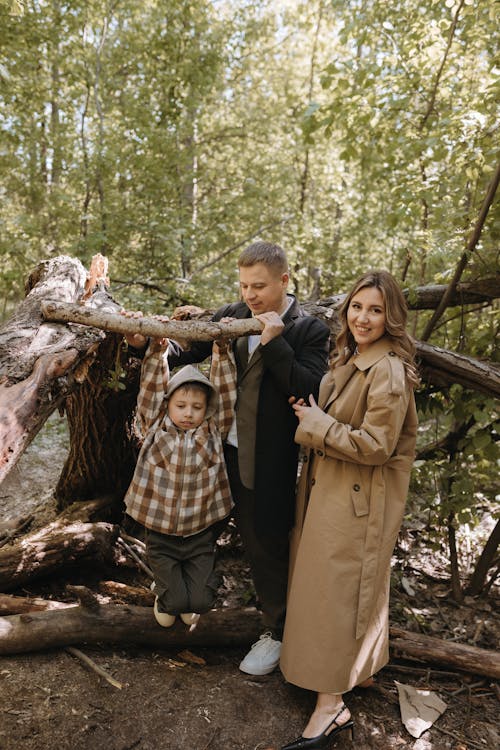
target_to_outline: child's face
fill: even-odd
[[[205,418],[207,407],[207,394],[200,389],[186,388],[181,386],[172,394],[168,402],[168,416],[176,427],[183,430],[189,430],[198,427]]]

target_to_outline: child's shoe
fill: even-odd
[[[197,624],[200,618],[200,615],[195,613],[181,613],[180,616],[181,620],[187,625],[192,626]]]
[[[159,612],[158,607],[158,599],[156,596],[154,604],[154,615],[157,622],[163,627],[170,627],[174,624],[175,620],[175,616],[167,613]]]

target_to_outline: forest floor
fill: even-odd
[[[237,670],[246,648],[170,650],[81,646],[85,653],[123,685],[118,690],[63,649],[0,657],[0,750],[133,750],[276,750],[300,734],[314,701],[314,695],[286,683],[278,670],[265,677],[252,677]],[[356,689],[344,696],[355,721],[354,743],[343,733],[331,747],[385,750],[499,750],[499,689],[490,679],[421,663],[394,659],[378,676],[374,688]],[[405,531],[394,558],[394,582],[391,609],[391,624],[488,649],[498,648],[500,628],[492,591],[487,599],[467,599],[458,606],[448,596],[445,560],[437,553],[432,553],[422,544],[423,534]],[[64,459],[66,437],[56,416],[28,449],[15,470],[0,486],[0,519],[34,513],[33,529],[41,526],[55,517],[53,489]],[[402,724],[395,681],[435,692],[448,706],[432,727],[415,740]],[[254,603],[251,580],[238,543],[219,547],[218,567],[224,582],[219,593],[219,606],[247,606]],[[12,593],[58,597],[59,590],[69,579],[40,582],[40,588]]]

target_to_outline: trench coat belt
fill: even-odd
[[[361,573],[356,626],[356,639],[362,637],[366,632],[373,607],[373,599],[379,594],[375,589],[375,583],[378,576],[380,564],[380,542],[382,534],[386,499],[385,486],[385,480],[382,466],[375,466],[372,477],[372,496],[368,518],[364,552]]]

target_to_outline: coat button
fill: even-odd
[[[324,452],[320,450],[317,450],[316,452],[318,456],[322,457],[324,454]]]
[[[354,484],[353,487],[354,491],[358,492],[360,489],[360,485],[358,484]]]
[[[392,356],[396,356],[395,352],[394,351],[390,351],[389,350],[388,355],[394,357]]]
[[[308,459],[308,457],[306,454],[303,458],[303,463],[307,463]]]
[[[313,486],[316,482],[317,481],[313,478],[311,481],[311,486]]]

